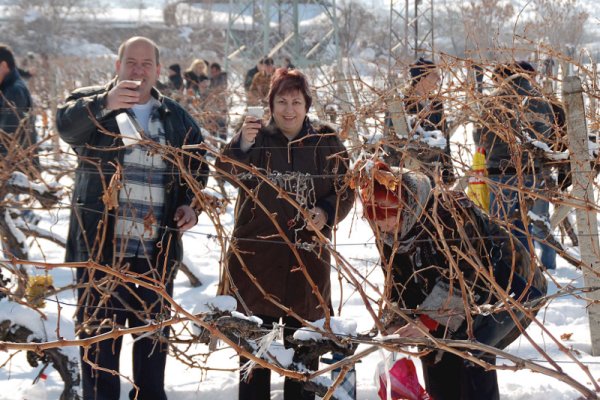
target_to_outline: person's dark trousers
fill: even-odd
[[[91,330],[81,330],[80,339],[111,331],[112,325],[134,327],[146,325],[148,320],[159,320],[170,316],[168,304],[153,291],[130,283],[119,282],[114,279],[104,286],[102,279],[105,275],[96,270],[92,280],[87,280],[90,284],[78,290],[79,305],[78,314],[78,323],[89,321]],[[120,400],[120,377],[109,372],[119,370],[119,358],[123,338],[102,341],[80,349],[82,363],[82,384],[84,400]],[[146,338],[139,339],[134,336],[133,353],[133,380],[139,391],[133,388],[129,394],[130,399],[149,400],[167,400],[164,388],[164,373],[168,351],[167,344],[157,340],[156,333]],[[148,260],[137,258],[125,259],[122,265],[129,263],[128,271],[147,274],[150,269]],[[167,292],[170,296],[173,290],[172,279],[169,279],[166,288]],[[167,339],[170,328],[165,328],[159,333]],[[98,330],[94,330],[102,321],[111,323]],[[111,293],[106,299],[100,297],[102,293]]]
[[[444,352],[440,361],[436,363],[435,359],[438,353],[434,352],[422,359],[423,372],[426,390],[433,399],[438,400],[499,400],[500,398],[496,370],[491,370],[487,371],[482,367],[474,364],[456,355],[450,353]],[[485,358],[485,361],[491,364],[495,364],[495,357],[490,356]]]
[[[240,378],[238,396],[239,400],[270,400],[271,387],[270,382],[271,370],[263,368],[255,368],[246,382],[240,373]],[[284,400],[315,400],[314,393],[305,391],[301,382],[289,378],[285,378],[284,383]],[[284,317],[282,322],[285,324],[284,337],[292,336],[296,329],[302,326],[301,323],[294,318],[288,317]],[[274,322],[279,322],[279,318],[264,316],[257,316],[263,320],[263,327],[268,328],[272,326]],[[305,367],[313,370],[318,370],[318,358]],[[249,360],[241,356],[240,360],[241,367]],[[285,339],[284,344],[286,348],[294,347]]]

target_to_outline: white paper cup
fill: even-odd
[[[262,121],[262,120],[264,116],[264,108],[259,106],[250,106],[252,107],[247,107],[247,114],[256,118]]]
[[[129,81],[135,84],[136,84],[136,88],[133,90],[139,90],[140,87],[142,83],[142,80],[131,80]]]

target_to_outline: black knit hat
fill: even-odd
[[[535,68],[532,64],[527,61],[521,60],[523,61],[518,61],[515,63],[517,67],[517,69],[519,69],[527,73],[534,73],[536,72]]]
[[[179,75],[181,72],[181,68],[179,64],[173,64],[168,67],[168,68],[173,71],[177,74]]]
[[[414,86],[417,83],[429,73],[434,70],[436,67],[433,61],[425,59],[421,56],[410,68],[409,70],[411,78],[411,82]]]
[[[498,77],[501,79],[505,79],[513,75],[521,73],[534,74],[536,71],[532,64],[527,61],[514,61],[516,62],[505,64],[501,64],[496,67],[493,72],[493,75]]]

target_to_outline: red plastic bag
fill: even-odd
[[[409,358],[402,358],[397,360],[387,374],[384,370],[379,372],[379,388],[378,394],[381,400],[434,400],[420,384],[418,378],[414,364]],[[388,373],[391,389],[391,399],[387,399],[387,391]]]

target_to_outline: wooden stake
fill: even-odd
[[[565,78],[562,90],[566,110],[569,140],[569,146],[571,154],[571,167],[573,174],[573,186],[572,190],[573,200],[576,204],[577,232],[582,263],[590,268],[584,268],[584,278],[585,286],[594,288],[600,286],[600,279],[598,275],[600,268],[600,246],[598,240],[598,229],[597,216],[593,209],[596,204],[593,188],[595,173],[589,169],[589,154],[588,137],[581,81],[579,77],[571,76]],[[600,292],[592,291],[588,296],[590,303],[587,308],[589,319],[592,349],[592,354],[596,356],[600,355]]]

